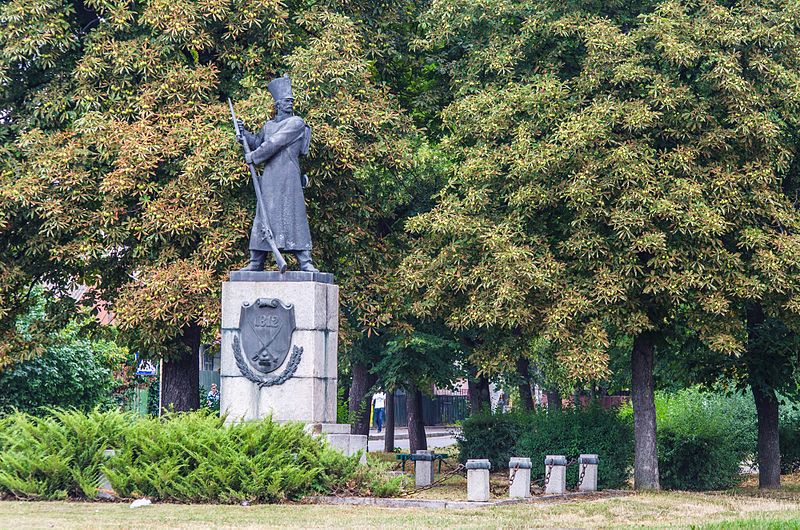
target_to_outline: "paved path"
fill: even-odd
[[[455,427],[442,427],[433,426],[426,427],[427,443],[429,448],[438,448],[450,446],[456,443],[455,436],[460,430]],[[378,452],[384,450],[384,442],[383,433],[379,433],[374,429],[370,431],[369,448],[369,452]],[[397,428],[395,432],[395,446],[405,450],[409,449],[408,433],[407,428]]]

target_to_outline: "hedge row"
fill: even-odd
[[[782,473],[790,473],[800,470],[800,409],[791,407],[784,407],[780,419],[780,437],[781,469]]]
[[[600,488],[614,488],[626,485],[630,481],[633,459],[632,411],[629,404],[620,409],[604,410],[595,405],[584,408],[568,408],[562,411],[537,410],[525,413],[492,414],[487,412],[472,416],[463,422],[463,430],[458,442],[462,461],[472,458],[489,458],[494,470],[507,468],[510,456],[530,457],[533,462],[533,479],[543,478],[544,470],[543,459],[546,454],[560,454],[575,460],[580,453],[595,453],[600,455],[599,484]],[[716,490],[729,488],[739,484],[741,464],[754,461],[756,450],[756,416],[752,398],[747,394],[716,394],[690,389],[673,394],[657,394],[657,440],[661,486],[667,489],[696,490]],[[785,406],[781,418],[781,455],[783,472],[800,469],[800,411]],[[576,465],[568,468],[568,485],[574,486],[577,480]]]
[[[357,457],[346,457],[329,447],[321,440],[305,433],[300,424],[278,424],[267,420],[226,426],[223,420],[211,413],[174,414],[161,418],[142,418],[116,411],[83,413],[78,411],[54,410],[41,418],[20,412],[0,418],[0,495],[26,499],[94,498],[97,494],[100,472],[106,475],[116,493],[125,498],[144,497],[183,502],[271,502],[339,491],[383,496],[398,493],[400,478],[389,479],[377,468],[360,465]],[[104,449],[115,448],[115,456],[104,458]]]
[[[633,459],[633,434],[632,423],[627,419],[621,417],[616,410],[606,410],[595,404],[585,408],[569,408],[559,411],[549,411],[541,409],[526,413],[493,414],[486,412],[471,416],[463,422],[462,432],[457,439],[462,462],[472,458],[489,458],[493,469],[506,469],[511,456],[530,457],[533,463],[532,480],[542,479],[544,475],[544,457],[549,454],[565,455],[570,460],[576,460],[580,453],[598,454],[601,462],[598,484],[599,488],[619,488],[627,482]],[[577,465],[568,467],[567,480],[569,486],[574,487],[578,480]]]
[[[752,398],[748,395],[727,395],[703,392],[692,388],[673,394],[657,394],[656,402],[659,467],[661,486],[667,489],[686,490],[719,490],[734,487],[741,481],[741,464],[751,460],[756,450],[755,410]]]

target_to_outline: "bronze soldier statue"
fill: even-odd
[[[282,273],[286,266],[279,251],[292,252],[296,257],[302,271],[318,272],[312,262],[311,251],[312,245],[303,192],[307,179],[300,170],[299,157],[307,154],[310,143],[311,130],[300,117],[293,114],[293,99],[290,77],[284,76],[269,82],[268,89],[275,101],[276,115],[256,134],[245,130],[241,121],[236,119],[238,140],[245,145],[245,158],[250,167],[256,189],[257,207],[249,242],[250,262],[242,271],[263,271],[267,253],[272,251]],[[254,165],[264,163],[261,177],[256,176]]]

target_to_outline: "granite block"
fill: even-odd
[[[328,304],[327,299],[328,285],[315,282],[240,282],[223,282],[222,287],[222,329],[238,329],[242,303],[246,302],[253,303],[260,298],[276,298],[285,304],[294,306],[296,329],[315,330],[328,330]]]

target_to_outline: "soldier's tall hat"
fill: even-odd
[[[283,99],[293,99],[291,84],[291,80],[286,73],[283,77],[279,77],[271,81],[268,85],[268,89],[276,102]]]

